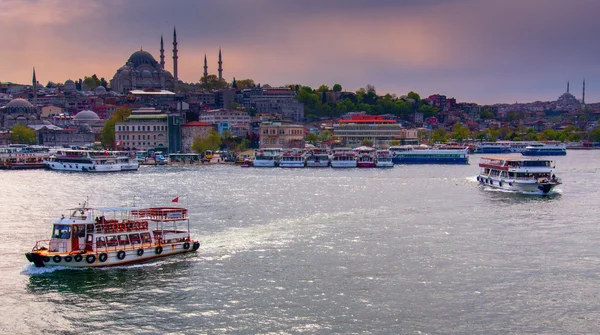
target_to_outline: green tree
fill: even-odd
[[[204,138],[200,137],[195,138],[193,143],[191,147],[192,150],[200,154],[208,150],[216,151],[220,148],[222,143],[222,138],[215,129],[211,129],[208,135]]]
[[[334,84],[332,90],[335,92],[341,92],[342,90],[342,86],[339,84]]]
[[[422,113],[423,113],[424,118],[426,118],[434,116],[435,112],[435,108],[429,105],[425,104],[419,107],[419,112]]]
[[[393,140],[391,141],[390,142],[390,146],[397,146],[401,144],[402,143],[398,140]]]
[[[407,98],[410,99],[414,100],[415,103],[419,104],[421,100],[420,95],[415,92],[411,91],[407,94]]]
[[[437,128],[436,130],[432,132],[431,136],[431,140],[435,143],[440,142],[442,143],[447,142],[448,138],[448,134],[445,129],[441,128]]]
[[[126,121],[128,116],[131,115],[131,109],[124,107],[122,107],[115,110],[109,120],[107,120],[101,132],[101,141],[105,148],[116,149],[115,130],[115,124],[118,122],[122,122]]]
[[[470,132],[469,128],[457,122],[453,126],[452,138],[457,141],[461,142],[469,138]]]
[[[17,124],[12,127],[10,135],[11,143],[16,144],[36,144],[36,134],[34,130],[26,126],[21,124]]]
[[[328,86],[323,84],[324,85],[322,85],[315,91],[318,92],[327,92],[329,91],[329,87]]]
[[[363,139],[361,143],[361,145],[366,146],[372,147],[373,145],[373,141],[368,139]]]
[[[249,79],[236,80],[237,89],[240,90],[247,88],[252,88],[256,86],[254,81],[255,80],[247,78]]]
[[[94,74],[90,77],[85,76],[83,82],[89,90],[93,90],[99,86],[101,86],[101,80],[96,76],[98,75]]]
[[[494,119],[495,116],[494,116],[493,112],[492,112],[488,109],[487,108],[483,108],[480,112],[480,118],[485,119]]]
[[[318,139],[318,135],[314,133],[308,133],[306,136],[306,137],[305,141],[312,144],[315,144]]]
[[[327,141],[333,138],[331,131],[330,131],[326,129],[318,134],[318,140],[321,141]]]
[[[600,127],[596,127],[588,133],[588,135],[589,139],[595,142],[600,142]]]
[[[212,74],[207,76],[203,76],[200,80],[200,87],[207,90],[226,88],[230,86],[229,85],[224,79],[219,80],[219,79],[216,75]],[[236,81],[236,83],[239,88],[239,82]]]

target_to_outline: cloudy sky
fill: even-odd
[[[31,82],[31,68],[35,65],[38,79],[43,85],[48,81],[62,82],[95,74],[109,80],[133,52],[141,48],[152,53],[158,61],[160,35],[164,35],[168,69],[172,70],[171,48],[173,26],[177,27],[179,50],[179,78],[187,82],[197,82],[202,75],[203,57],[207,54],[210,73],[216,73],[218,48],[222,46],[225,79],[253,78],[257,83],[275,85],[302,84],[314,87],[339,83],[347,90],[355,90],[368,84],[374,85],[379,93],[407,94],[411,89],[424,96],[435,93],[456,97],[460,101],[483,103],[546,101],[555,99],[566,90],[566,82],[570,80],[572,93],[580,98],[582,79],[586,79],[586,102],[600,102],[600,19],[600,1],[594,0],[246,0],[88,0],[0,0],[0,81]]]

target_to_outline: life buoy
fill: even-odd
[[[147,230],[148,228],[148,223],[149,222],[145,221],[143,222],[142,223],[142,229]]]
[[[189,242],[185,242],[183,245],[183,249],[188,250],[190,248],[190,244]]]
[[[127,226],[123,223],[119,223],[121,224],[118,224],[118,227],[119,231],[125,231],[126,227]]]
[[[137,254],[138,256],[142,256],[144,253],[144,249],[141,249],[141,248],[137,250]]]
[[[96,260],[96,256],[94,255],[88,255],[86,258],[87,263],[91,264],[95,262]]]
[[[118,224],[114,223],[113,225],[112,223],[112,231],[117,231],[118,229]]]
[[[163,249],[161,246],[157,246],[155,249],[155,253],[158,255],[160,255],[162,253]]]
[[[45,262],[49,262],[50,260],[50,258],[46,256],[42,257],[42,260]]]
[[[199,249],[200,245],[200,243],[198,242],[194,242],[193,246],[193,250],[195,251]]]
[[[76,255],[74,258],[75,262],[79,262],[82,261],[83,257],[80,255]]]
[[[108,255],[106,253],[102,253],[98,256],[98,260],[101,262],[105,262],[107,259]]]
[[[119,260],[123,260],[126,256],[126,252],[122,250],[117,253],[117,257]]]
[[[128,231],[133,229],[134,225],[135,224],[131,222],[127,222],[126,225]]]
[[[55,263],[59,263],[62,259],[63,258],[59,255],[55,255],[53,258],[53,260]]]
[[[72,261],[72,257],[70,256],[66,256],[64,259],[65,262],[70,262]]]

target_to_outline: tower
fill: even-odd
[[[207,58],[205,53],[204,62],[204,77],[207,77],[208,75],[208,73]]]
[[[35,70],[35,67],[33,67],[32,85],[33,91],[33,96],[34,102],[33,104],[36,111],[37,111],[37,82]]]
[[[218,72],[219,80],[220,82],[223,78],[222,77],[223,68],[222,67],[222,61],[221,48],[219,48],[219,55],[218,68]]]
[[[164,61],[165,56],[164,55],[164,50],[163,37],[161,34],[160,47],[160,67],[164,69],[165,62]]]
[[[582,105],[586,106],[585,105],[585,78],[583,81],[583,85],[582,100]]]
[[[569,88],[570,84],[568,80],[567,85],[567,93],[569,93]]]
[[[176,30],[174,26],[173,39],[173,66],[174,86],[174,91],[176,92],[178,88],[178,61],[177,51],[178,53],[177,46]]]

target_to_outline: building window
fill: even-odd
[[[266,139],[263,139],[263,144],[267,145],[268,143],[269,145],[269,142],[268,138],[264,138]]]
[[[272,138],[274,139],[271,139],[271,144],[276,144],[276,138]]]
[[[282,138],[279,139],[279,144],[284,144],[284,139]]]

